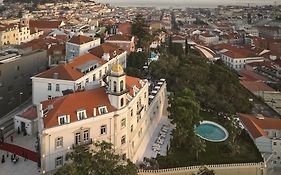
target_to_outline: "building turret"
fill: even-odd
[[[126,96],[128,91],[126,88],[126,76],[122,67],[120,64],[114,64],[111,69],[111,71],[108,77],[108,89],[109,99],[111,103],[115,108],[120,109],[126,106]]]

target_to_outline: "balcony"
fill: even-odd
[[[85,146],[89,145],[93,143],[92,140],[92,138],[88,138],[90,139],[85,141],[84,140],[77,144],[75,142],[72,146],[72,149],[74,149],[80,146]]]

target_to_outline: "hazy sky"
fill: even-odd
[[[223,5],[230,4],[245,4],[249,3],[253,5],[260,5],[269,4],[273,5],[275,1],[276,1],[277,5],[281,4],[281,0],[95,0],[98,2],[104,3],[125,4],[135,4],[133,3],[140,4],[144,3],[147,4],[149,7],[149,4],[183,4],[189,5],[196,4],[194,5],[203,4]]]

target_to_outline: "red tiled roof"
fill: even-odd
[[[133,77],[129,76],[126,75],[126,87],[129,91],[129,94],[132,98],[134,93],[133,88],[134,84],[139,90],[141,88],[140,79],[138,78]]]
[[[281,120],[279,119],[264,117],[264,119],[259,119],[255,116],[246,114],[239,114],[239,117],[243,124],[247,129],[249,131],[253,138],[257,138],[263,136],[267,136],[265,129],[274,129],[281,130]]]
[[[111,43],[104,43],[96,47],[89,50],[89,54],[90,53],[100,58],[102,58],[103,54],[105,53],[109,53],[110,55],[110,59],[111,59],[124,52],[124,51],[117,46]],[[114,57],[114,53],[116,50],[116,54]]]
[[[75,58],[72,62],[66,64],[62,64],[43,72],[37,75],[36,76],[36,77],[45,78],[49,78],[53,79],[54,72],[58,74],[58,78],[56,79],[69,80],[74,81],[84,76],[84,74],[75,68],[87,62],[92,60],[96,60],[98,61],[100,65],[102,65],[106,63],[106,61],[91,54],[86,54]]]
[[[132,24],[128,22],[120,24],[119,24],[118,28],[118,32],[122,32],[120,33],[125,34],[130,35],[131,33],[132,28]]]
[[[65,115],[70,115],[70,122],[73,122],[78,121],[77,116],[77,110],[81,109],[85,109],[86,111],[87,117],[93,117],[93,109],[102,106],[106,106],[109,113],[115,110],[116,110],[110,103],[109,99],[104,87],[100,88],[86,91],[78,92],[57,98],[42,102],[43,108],[43,109],[47,109],[49,105],[53,105],[53,109],[49,110],[43,120],[44,122],[44,127],[47,128],[53,127],[58,125],[58,116]],[[99,114],[97,108],[97,115]]]
[[[242,79],[240,80],[255,81],[259,81],[259,80],[263,81],[267,81],[267,78],[264,77],[252,71],[245,70],[241,70],[240,72],[239,70],[239,75],[243,77],[239,79]]]
[[[65,115],[70,115],[70,122],[77,121],[77,115],[76,113],[78,109],[85,109],[86,111],[87,117],[93,117],[93,109],[102,106],[107,106],[108,113],[116,110],[110,103],[105,87],[101,87],[96,89],[78,92],[64,96],[45,101],[41,102],[43,106],[43,109],[47,109],[49,105],[53,105],[53,109],[48,112],[44,118],[44,127],[47,128],[53,127],[58,125],[58,116]],[[130,76],[126,76],[126,87],[129,91],[129,95],[133,97],[133,87],[135,86],[139,89],[141,89],[140,79]],[[98,108],[97,111],[98,116]]]
[[[178,35],[174,35],[173,37],[172,35],[172,40],[185,40],[186,38],[186,37]]]
[[[29,22],[29,26],[30,28],[34,28],[43,29],[43,28],[50,29],[60,28],[63,22],[64,21],[58,20],[30,20]]]
[[[35,106],[32,106],[30,107],[26,110],[20,115],[22,118],[27,118],[25,119],[33,120],[37,118],[37,110]]]
[[[80,45],[93,41],[93,38],[87,36],[79,35],[77,36],[73,36],[68,42],[75,44]]]
[[[240,83],[241,84],[247,89],[252,92],[265,91],[276,91],[264,83],[260,81],[253,81],[241,80]]]
[[[130,35],[122,35],[119,34],[111,36],[106,39],[108,41],[129,41],[129,43],[132,39],[132,36]]]

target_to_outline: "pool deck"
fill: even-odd
[[[158,154],[154,151],[152,149],[153,144],[154,144],[158,137],[160,132],[163,125],[168,125],[169,127],[169,129],[164,140],[164,143],[161,145],[160,150],[160,155],[166,155],[167,153],[167,148],[170,142],[171,136],[172,131],[174,127],[175,126],[171,124],[170,121],[167,116],[162,116],[161,121],[160,119],[158,126],[157,124],[157,128],[154,131],[152,137],[146,147],[144,152],[143,157],[151,158],[155,158],[157,155]]]

